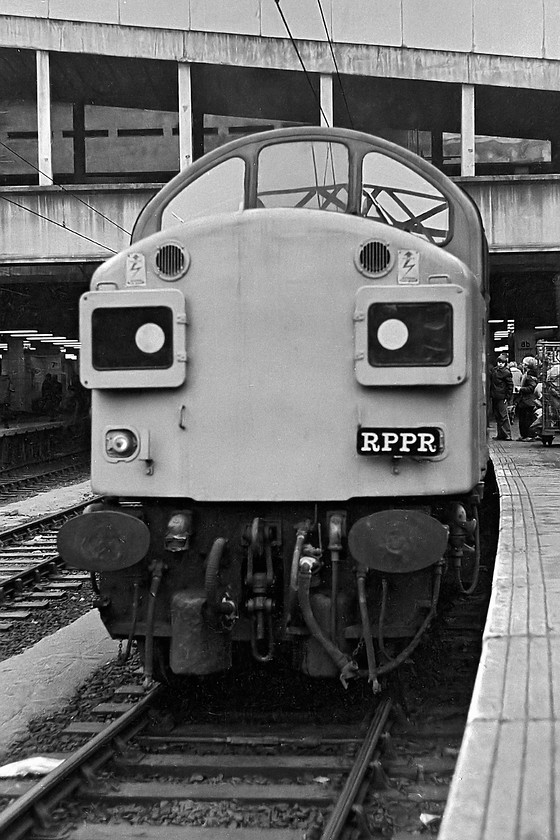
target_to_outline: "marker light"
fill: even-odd
[[[135,337],[136,346],[144,353],[157,353],[164,345],[166,337],[163,329],[157,324],[149,322],[140,326],[136,332]]]
[[[125,459],[133,456],[138,451],[139,443],[137,436],[130,429],[112,429],[107,432],[105,438],[105,450],[107,455],[111,458]]]
[[[406,325],[401,321],[397,319],[388,319],[381,324],[378,330],[377,337],[379,344],[383,347],[389,350],[395,350],[399,349],[405,345],[409,336],[409,331]]]

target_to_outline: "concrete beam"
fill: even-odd
[[[301,65],[289,39],[194,31],[184,31],[22,17],[6,15],[0,17],[0,47],[115,56],[286,70],[301,71]],[[560,62],[555,60],[451,51],[357,44],[334,43],[334,51],[341,74],[404,79],[549,90],[560,90]],[[330,47],[326,42],[301,40],[297,48],[309,73],[332,74],[333,64]]]

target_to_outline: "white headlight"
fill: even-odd
[[[138,437],[130,430],[126,429],[109,430],[106,434],[105,441],[106,454],[110,457],[115,458],[129,458],[137,452],[139,445]]]

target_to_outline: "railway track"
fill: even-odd
[[[394,685],[379,699],[356,687],[351,697],[336,686],[302,689],[293,678],[276,677],[267,688],[265,671],[237,683],[231,675],[209,682],[195,681],[181,698],[175,686],[144,689],[139,672],[136,684],[120,686],[110,702],[101,702],[84,714],[86,719],[69,721],[56,740],[62,747],[88,741],[71,752],[52,754],[66,761],[39,783],[0,781],[0,796],[11,802],[0,816],[0,837],[4,840],[43,836],[63,840],[242,840],[331,840],[356,838],[408,840],[436,829],[443,811],[462,737],[478,660],[480,632],[486,602],[484,594],[474,601],[462,601],[445,617],[429,653],[423,650],[419,667],[408,663],[400,689],[409,707],[399,706]]]
[[[358,800],[363,797],[363,787],[390,713],[391,699],[380,700],[365,733],[359,734],[355,726],[344,727],[336,733],[310,727],[287,735],[285,731],[225,733],[211,726],[183,727],[170,735],[144,734],[150,723],[148,713],[163,690],[160,685],[145,692],[137,686],[124,686],[118,694],[130,702],[102,704],[94,711],[103,716],[119,714],[111,723],[71,725],[66,731],[70,737],[90,731],[91,740],[66,757],[63,763],[37,784],[26,782],[0,782],[0,796],[15,799],[0,815],[0,836],[5,840],[17,840],[46,829],[51,837],[98,840],[108,836],[105,825],[88,822],[87,829],[63,825],[58,833],[49,815],[74,794],[92,809],[110,809],[116,806],[128,812],[172,802],[177,812],[187,816],[194,802],[237,815],[239,824],[248,808],[261,815],[260,825],[229,827],[227,837],[244,840],[261,836],[276,840],[300,836],[291,829],[266,826],[266,814],[275,809],[280,813],[290,808],[296,812],[329,810],[330,814],[324,826],[312,826],[306,835],[331,840],[341,837],[350,818],[357,814],[360,821],[365,819]],[[154,840],[180,837],[184,840],[201,836],[197,825],[172,826],[167,820],[159,825],[143,823],[140,835],[125,824],[117,829],[118,837],[142,837]],[[210,817],[204,830],[209,840],[227,836]]]
[[[56,536],[58,528],[71,517],[80,514],[85,506],[92,501],[93,497],[69,508],[41,517],[0,533],[0,633],[13,631],[15,622],[29,620],[32,612],[44,608],[62,598],[68,592],[79,588],[85,580],[90,580],[90,574],[64,571],[64,564],[57,551]]]
[[[71,478],[76,481],[85,480],[89,477],[89,450],[79,450],[71,453],[65,453],[41,463],[30,463],[0,470],[0,502],[16,501],[28,495],[43,492],[51,489],[59,483],[61,479]]]

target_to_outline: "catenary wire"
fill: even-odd
[[[333,43],[329,33],[324,13],[321,2],[321,0],[317,0],[318,5],[327,39],[330,49],[332,58],[334,65],[337,78],[350,123],[351,128],[354,129],[354,124],[343,85],[336,58],[334,51]]]
[[[56,221],[32,209],[10,199],[0,193],[0,199],[1,199],[17,207],[43,219],[69,232],[82,238],[107,250],[114,254],[118,253],[117,251],[85,235],[78,232],[62,223]]]
[[[75,199],[95,213],[99,215],[107,221],[112,224],[123,232],[130,236],[131,232],[125,229],[113,220],[84,200],[79,197],[76,193],[53,180],[51,176],[46,173],[2,141],[0,141],[0,145],[20,160],[40,174],[46,176],[51,181],[53,185],[72,196]]]
[[[277,7],[285,28],[296,53],[301,66],[312,92],[314,98],[324,119],[327,126],[329,126],[329,121],[321,105],[320,100],[314,87],[311,79],[292,34],[286,18],[280,6],[280,0],[274,0]]]

